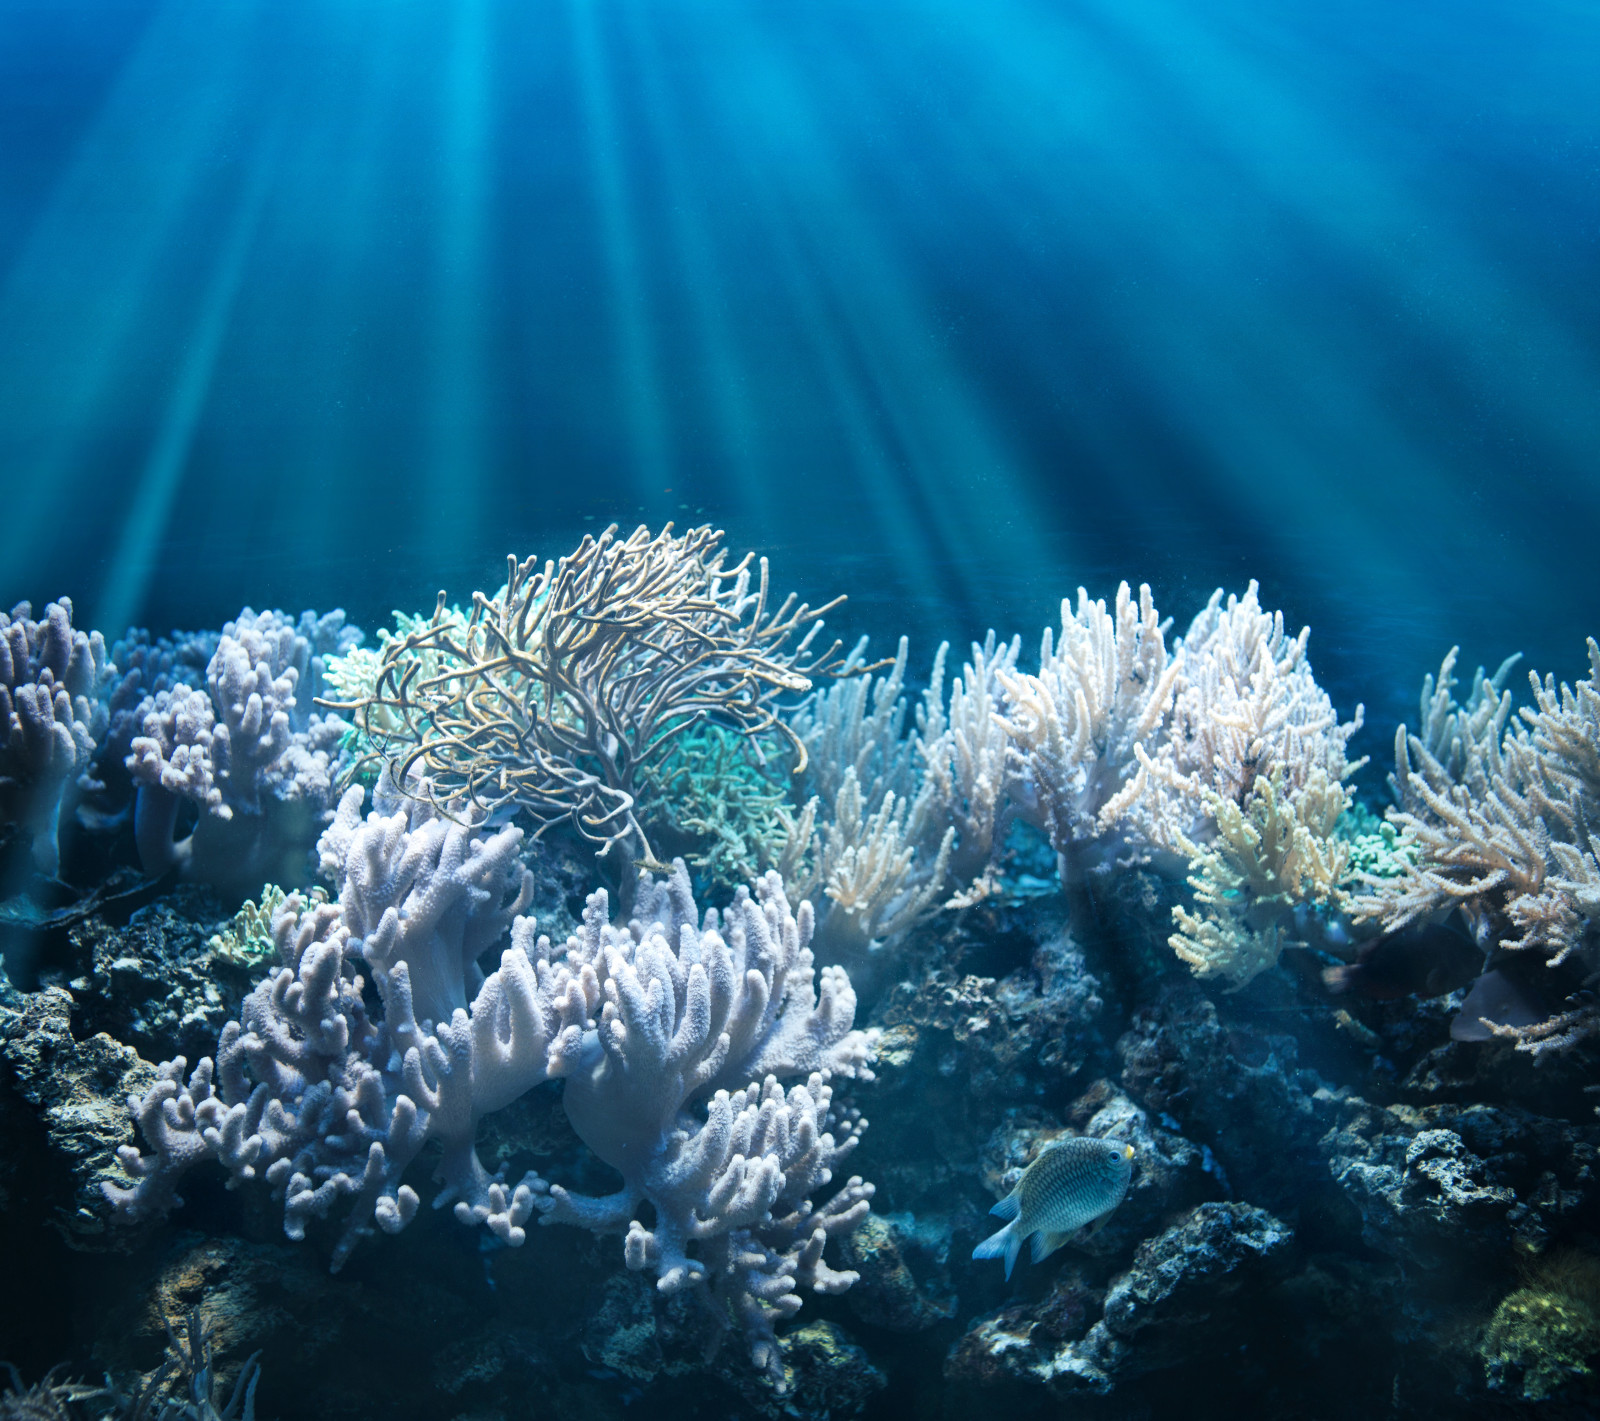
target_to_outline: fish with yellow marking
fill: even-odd
[[[1126,1143],[1095,1137],[1076,1137],[1048,1144],[1026,1168],[1011,1193],[992,1208],[991,1214],[1011,1221],[977,1246],[972,1254],[975,1259],[1005,1256],[1005,1276],[1008,1280],[1025,1239],[1032,1237],[1032,1258],[1036,1263],[1066,1244],[1079,1230],[1102,1223],[1121,1203],[1130,1185],[1134,1149]]]

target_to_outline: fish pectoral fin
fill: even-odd
[[[1075,1237],[1074,1233],[1041,1231],[1034,1232],[1031,1239],[1031,1258],[1036,1263],[1062,1247]]]
[[[1084,1241],[1092,1237],[1102,1229],[1109,1219],[1114,1210],[1109,1210],[1099,1215],[1077,1231],[1076,1237],[1080,1241]]]

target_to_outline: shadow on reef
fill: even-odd
[[[1593,1416],[1600,1407],[1600,1127],[1595,1120],[1599,861],[1600,652],[1577,690],[1540,681],[1518,721],[1499,671],[1454,701],[1453,654],[1425,684],[1417,734],[1401,728],[1387,821],[1355,802],[1342,724],[1279,615],[1219,592],[1171,647],[1147,589],[1065,605],[1032,674],[992,635],[948,681],[942,648],[919,698],[907,691],[907,647],[881,666],[809,648],[816,612],[780,604],[704,530],[592,539],[557,564],[513,563],[507,587],[386,630],[372,653],[341,617],[244,612],[220,634],[117,642],[73,630],[69,602],[4,619],[1,849],[7,978],[0,982],[0,1252],[20,1285],[0,1291],[0,1355],[19,1369],[0,1417],[157,1398],[200,1414],[478,1421],[527,1415],[797,1418],[1142,1417]],[[1081,1134],[1132,1148],[1128,1194],[1101,1225],[1011,1273],[972,1250],[996,1228],[992,1211],[1052,1143]]]

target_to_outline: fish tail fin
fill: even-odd
[[[1022,1248],[1023,1238],[1020,1233],[1015,1232],[1015,1222],[1007,1226],[1012,1235],[1008,1242],[1005,1254],[1005,1277],[1008,1282]]]
[[[1004,1257],[1006,1279],[1010,1277],[1023,1240],[1016,1234],[1014,1222],[1006,1225],[979,1243],[971,1254],[974,1259]]]

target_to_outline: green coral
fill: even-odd
[[[641,771],[641,818],[654,831],[675,830],[695,840],[695,849],[685,856],[708,885],[725,892],[748,883],[758,874],[782,861],[797,827],[789,801],[790,779],[785,746],[774,737],[759,737],[707,721],[683,731],[663,759]]]
[[[272,918],[290,895],[284,889],[268,883],[263,889],[259,905],[253,901],[246,901],[228,925],[210,939],[208,945],[213,955],[224,962],[256,973],[276,960],[277,953],[272,931]],[[313,905],[328,902],[328,894],[320,887],[314,887],[309,893],[309,903]]]
[[[1348,845],[1348,856],[1341,885],[1352,891],[1372,879],[1394,879],[1406,876],[1416,865],[1418,854],[1417,844],[1404,838],[1393,824],[1381,818],[1358,801],[1353,801],[1334,828],[1334,836]]]
[[[1566,1253],[1538,1263],[1524,1284],[1503,1298],[1483,1333],[1478,1350],[1485,1365],[1490,1389],[1518,1393],[1525,1401],[1543,1401],[1555,1395],[1570,1382],[1591,1376],[1591,1360],[1600,1349],[1600,1260],[1584,1253]]]

